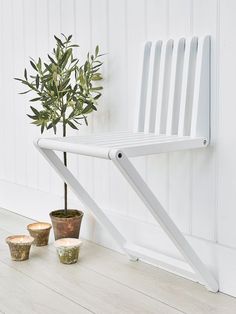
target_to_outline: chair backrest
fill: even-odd
[[[166,41],[146,42],[142,53],[141,80],[139,90],[139,106],[138,119],[136,127],[136,131],[149,133],[184,136],[183,135],[195,137],[202,136],[209,138],[209,122],[210,100],[210,37],[206,36],[202,38],[193,37],[185,39],[181,38],[177,40],[170,39]]]

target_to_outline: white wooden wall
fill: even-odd
[[[89,127],[80,128],[82,133],[132,129],[135,115],[137,74],[138,70],[138,53],[141,42],[148,39],[209,34],[212,36],[212,146],[206,150],[199,150],[192,152],[178,152],[143,158],[136,158],[135,164],[156,193],[178,225],[219,278],[221,290],[236,296],[236,224],[236,108],[235,104],[236,100],[236,2],[232,0],[55,0],[0,0],[0,109],[0,142],[1,146],[0,159],[0,206],[36,219],[48,219],[48,212],[53,209],[62,206],[62,185],[60,181],[34,148],[32,143],[34,138],[39,137],[39,130],[30,124],[30,120],[26,116],[29,106],[27,98],[16,93],[22,90],[18,83],[13,80],[13,76],[21,76],[30,56],[34,57],[43,56],[51,49],[54,42],[53,35],[63,33],[72,34],[81,47],[80,51],[82,56],[98,43],[102,51],[108,53],[104,58],[104,90],[102,102],[97,113],[89,118]],[[70,165],[118,227],[124,230],[125,234],[139,244],[150,249],[162,252],[179,258],[178,254],[173,248],[135,195],[127,186],[116,170],[106,161],[72,157],[70,159]],[[95,241],[114,248],[114,244],[105,232],[100,229],[88,212],[84,220],[83,235]],[[71,206],[81,207],[79,202],[70,194]]]

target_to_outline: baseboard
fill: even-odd
[[[194,276],[189,276],[189,267],[170,241],[157,225],[140,221],[114,212],[106,211],[108,216],[112,221],[126,237],[129,241],[134,243],[135,247],[139,249],[141,259],[147,262],[190,279],[194,280]],[[4,181],[0,181],[0,207],[7,209],[21,215],[37,220],[49,220],[48,213],[55,208],[60,208],[63,202],[60,196]],[[203,261],[209,268],[219,281],[220,291],[236,297],[236,295],[236,264],[236,249],[231,248],[212,242],[186,235],[187,239]],[[91,213],[85,212],[85,217],[81,232],[83,237],[109,248],[119,251],[119,249],[107,233],[95,221]],[[70,202],[71,206],[81,207],[81,203],[71,198]],[[151,258],[145,259],[148,251]]]

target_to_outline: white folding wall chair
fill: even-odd
[[[53,150],[106,159],[112,161],[132,187],[155,219],[158,222],[197,275],[200,282],[204,283],[208,289],[214,292],[218,291],[218,284],[214,277],[195,252],[165,210],[133,165],[129,158],[133,157],[199,148],[206,148],[209,142],[210,74],[210,36],[202,38],[195,37],[188,39],[184,39],[150,42],[145,43],[142,56],[142,65],[137,125],[134,133],[125,132],[83,136],[77,136],[62,138],[41,138],[36,141],[36,146],[61,177],[71,188],[87,209],[91,210],[97,220],[110,234],[122,250],[134,260],[139,256],[131,247],[129,243],[107,217],[102,210],[84,189],[72,173],[65,167],[60,159]]]

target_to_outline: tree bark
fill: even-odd
[[[64,208],[65,216],[67,216],[68,202],[68,198],[67,200],[68,194],[67,184],[68,183],[64,182]],[[65,167],[67,167],[67,153],[65,152],[63,152],[63,159]],[[66,135],[66,125],[63,121],[63,137],[67,136]]]

